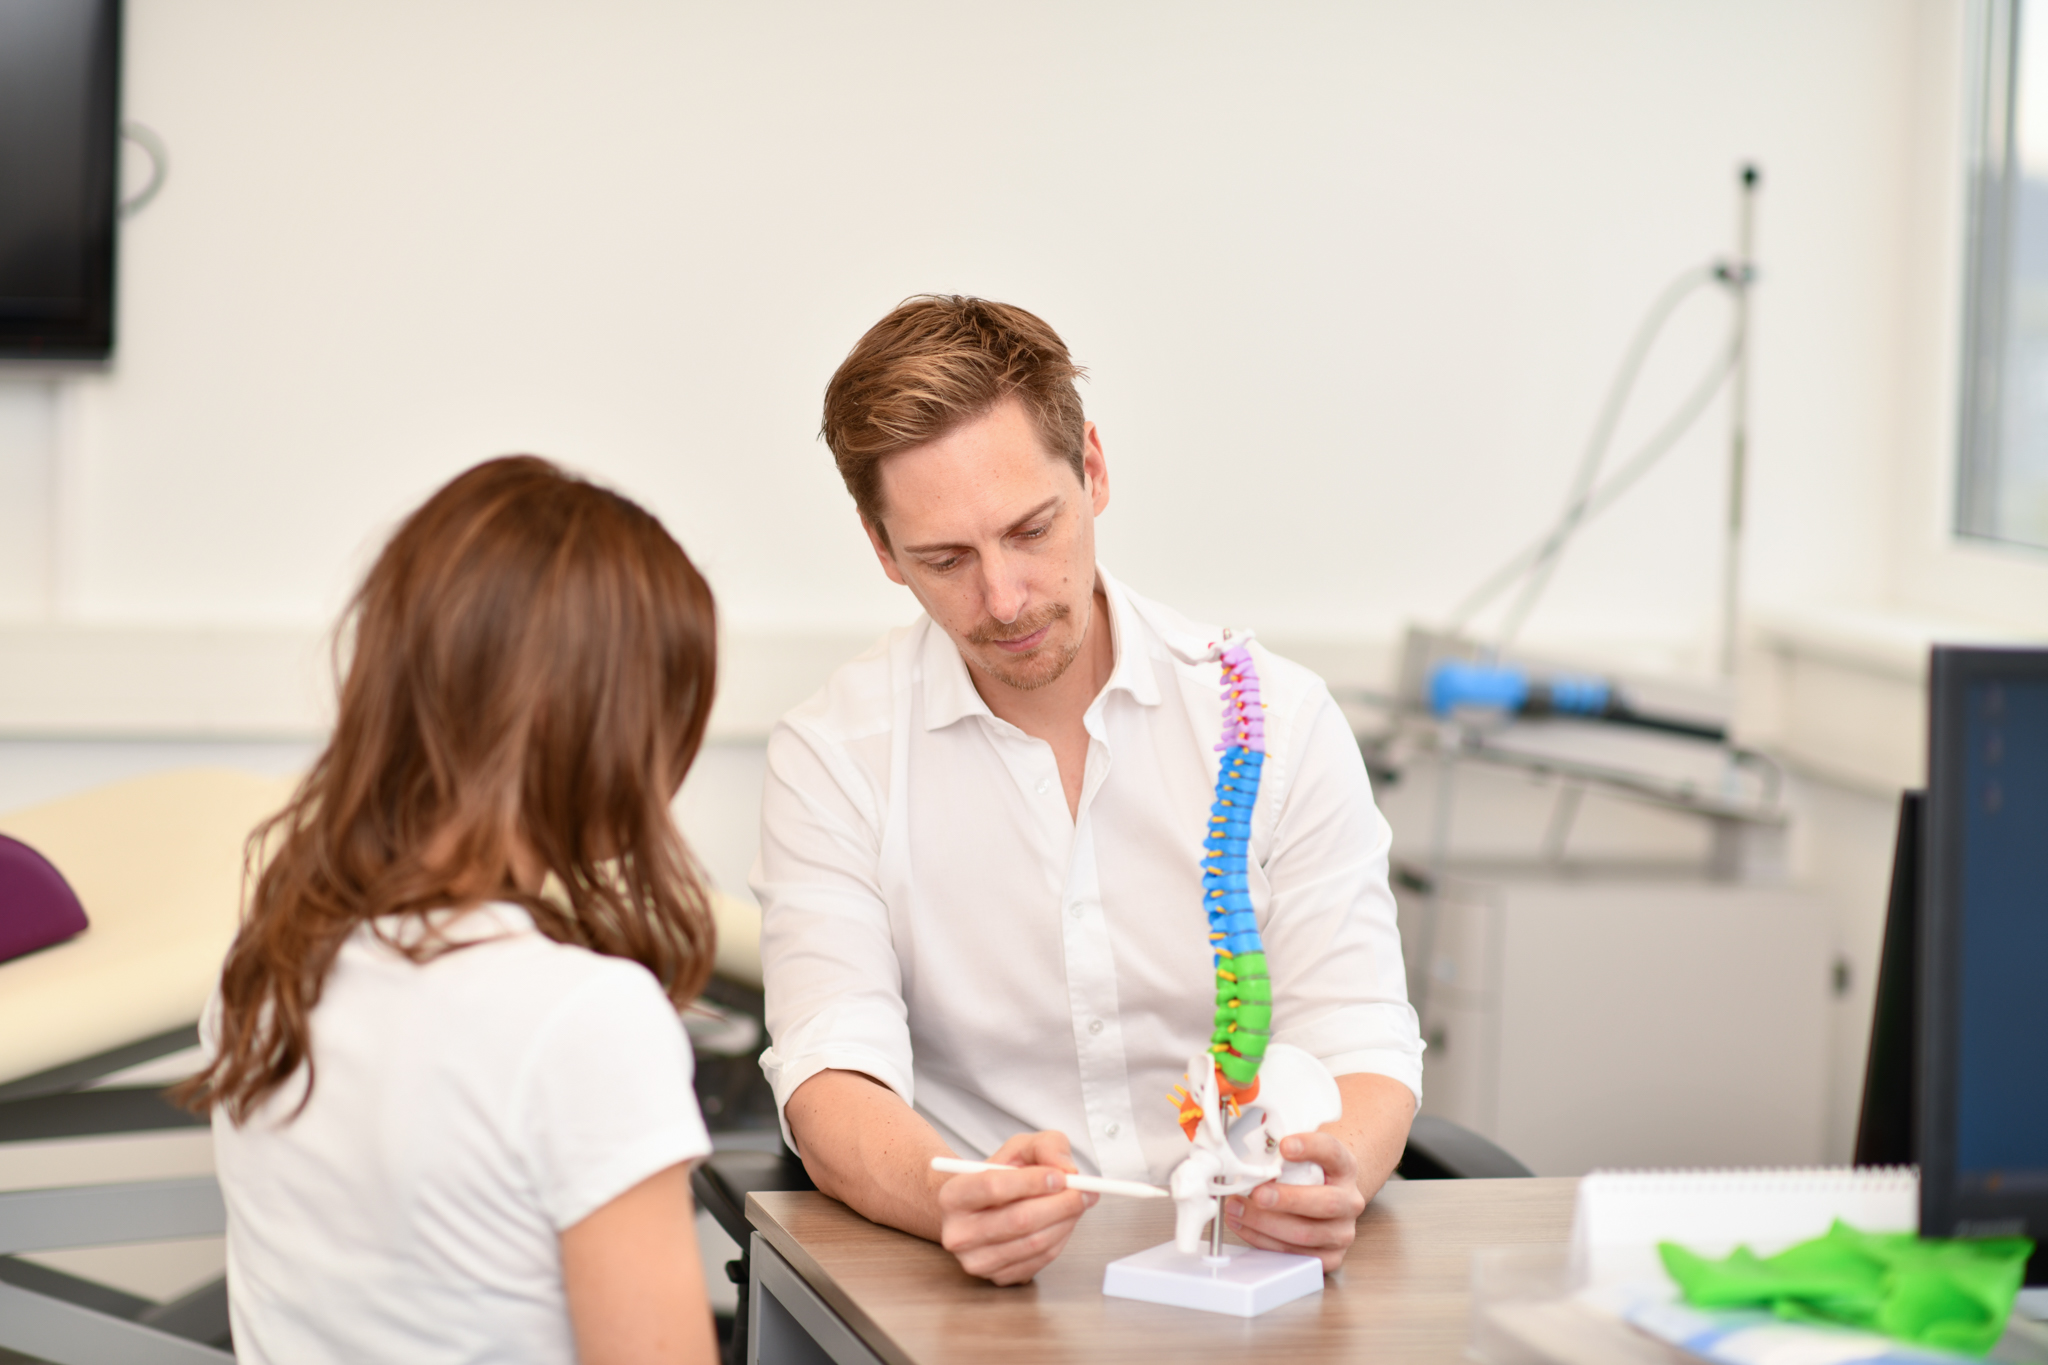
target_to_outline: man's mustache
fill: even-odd
[[[1069,607],[1062,603],[1048,603],[1042,608],[1007,626],[990,619],[975,628],[968,637],[970,642],[979,645],[1013,641],[1026,638],[1054,622],[1068,617],[1071,613]]]

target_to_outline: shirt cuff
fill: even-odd
[[[1363,1049],[1321,1059],[1333,1077],[1351,1074],[1377,1074],[1399,1081],[1412,1091],[1419,1109],[1422,1098],[1422,1066],[1420,1058],[1405,1052],[1388,1049]]]
[[[567,1193],[553,1220],[558,1233],[569,1229],[652,1176],[681,1163],[698,1160],[709,1154],[709,1144],[700,1124],[693,1128],[680,1125],[649,1135],[606,1160],[581,1172],[574,1188]]]
[[[1405,1002],[1380,1001],[1341,1008],[1309,1023],[1276,1030],[1273,1040],[1298,1046],[1320,1058],[1332,1075],[1368,1073],[1385,1075],[1406,1085],[1421,1103],[1424,1044],[1414,1009]]]

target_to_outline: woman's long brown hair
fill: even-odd
[[[506,457],[475,467],[440,490],[399,527],[355,596],[335,648],[349,653],[332,739],[286,808],[250,837],[254,893],[223,970],[215,1060],[173,1095],[199,1112],[220,1104],[238,1124],[305,1066],[304,1104],[312,1092],[311,1014],[342,943],[363,922],[505,900],[523,906],[546,937],[644,964],[680,1006],[700,990],[713,960],[713,929],[704,889],[668,808],[702,741],[715,679],[715,615],[709,588],[658,520],[630,501],[531,457]],[[514,884],[514,853],[523,848],[561,887],[559,899],[525,893]],[[378,933],[422,962],[447,946],[432,933],[396,934],[385,920]]]

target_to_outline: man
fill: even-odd
[[[863,336],[827,386],[823,430],[885,575],[909,588],[927,615],[840,670],[821,693],[783,719],[769,742],[759,865],[770,1051],[762,1058],[791,1142],[820,1188],[870,1218],[943,1243],[972,1275],[1021,1284],[1056,1256],[1093,1196],[1065,1189],[1061,1173],[1081,1169],[1162,1184],[1188,1150],[1169,1094],[1193,1054],[1206,1053],[1215,991],[1198,865],[1215,775],[1219,668],[1182,662],[1220,634],[1128,592],[1095,563],[1093,524],[1110,499],[1104,447],[1073,386],[1081,371],[1051,328],[1024,310],[965,297],[923,297],[906,302]],[[1341,1262],[1359,1214],[1398,1161],[1420,1091],[1420,1038],[1406,992],[1386,868],[1389,839],[1349,728],[1317,678],[1254,645],[1266,701],[1268,755],[1252,830],[1252,888],[1276,994],[1272,1037],[1317,1054],[1339,1080],[1342,1120],[1287,1142],[1285,1155],[1323,1167],[1323,1186],[1266,1185],[1228,1203],[1227,1224],[1248,1244]],[[933,1155],[978,1155],[1013,1169],[944,1178],[928,1168]],[[1216,522],[1191,529],[1229,555],[1227,490],[1218,489]]]

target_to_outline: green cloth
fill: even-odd
[[[1784,1319],[1845,1325],[1870,1330],[1915,1344],[1982,1357],[2001,1337],[2034,1244],[2026,1238],[1926,1239],[1907,1233],[1865,1234],[1837,1220],[1827,1234],[1763,1259],[1742,1246],[1723,1260],[1710,1260],[1670,1242],[1658,1244],[1665,1268],[1693,1306],[1705,1308],[1768,1307]]]

